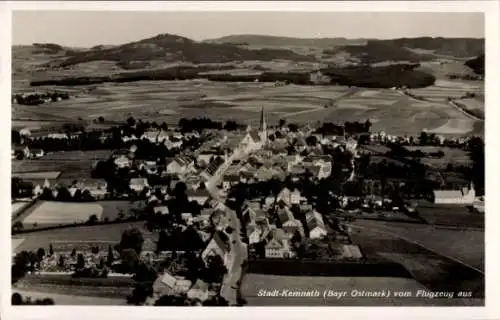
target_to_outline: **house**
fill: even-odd
[[[207,265],[209,257],[217,255],[221,257],[223,261],[226,268],[229,261],[228,260],[228,256],[230,249],[229,242],[229,238],[222,232],[218,231],[213,234],[211,239],[208,243],[206,247],[203,251],[201,255],[202,259]]]
[[[317,239],[322,238],[327,235],[327,231],[324,223],[322,215],[316,211],[311,211],[306,214],[306,221],[309,232],[309,238],[312,239]]]
[[[186,213],[181,213],[181,217],[184,222],[187,222],[192,220],[193,218],[192,213],[188,212],[184,212]]]
[[[174,173],[181,174],[185,172],[192,163],[192,162],[189,158],[181,156],[179,156],[175,158],[171,160],[170,160],[166,166],[166,169],[167,173]]]
[[[211,160],[214,156],[215,155],[211,152],[207,151],[199,153],[196,158],[196,163],[201,166],[207,166],[211,161]]]
[[[167,206],[155,206],[154,208],[153,206],[153,211],[155,214],[159,214],[164,215],[169,214],[169,210]]]
[[[147,132],[146,130],[140,138],[141,140],[145,139],[151,141],[149,142],[156,143],[157,141],[157,137],[159,133],[159,131],[155,130],[148,130]]]
[[[237,174],[225,174],[222,181],[222,185],[223,189],[227,191],[228,190],[232,187],[238,184],[241,180],[239,175]]]
[[[208,179],[210,179],[216,175],[217,175],[219,170],[225,162],[225,161],[222,157],[218,156],[210,162],[210,163],[206,169],[202,174],[203,175]]]
[[[187,293],[187,297],[190,299],[197,299],[201,301],[206,301],[209,297],[209,284],[200,279],[199,278]]]
[[[34,148],[30,149],[30,157],[35,159],[43,157],[45,154],[43,149],[37,148]]]
[[[176,277],[167,272],[162,273],[153,284],[153,295],[158,297],[164,295],[173,295],[187,293],[192,285],[191,281],[183,278],[184,277]]]
[[[267,238],[267,242],[265,246],[265,258],[280,258],[285,259],[293,257],[293,252],[291,249],[288,238],[285,234],[283,230],[279,229],[273,229],[268,233]]]
[[[210,193],[205,189],[198,189],[194,190],[189,188],[186,192],[189,201],[196,201],[199,205],[203,206],[207,201],[210,197]]]
[[[475,184],[471,183],[469,188],[464,186],[461,190],[434,190],[433,194],[434,198],[434,204],[454,204],[473,205],[475,200],[476,195],[474,185]]]
[[[251,222],[247,224],[246,229],[246,234],[248,238],[248,241],[249,245],[261,242],[262,238],[264,234],[264,226],[255,222]]]
[[[296,219],[290,209],[285,205],[281,206],[278,206],[277,211],[278,218],[281,224],[281,227],[285,233],[289,235],[293,235],[296,231],[299,231],[299,233],[303,234],[303,228],[302,224],[300,220]]]
[[[143,191],[145,189],[143,188],[149,187],[147,178],[132,178],[130,181],[129,185],[131,190],[136,192],[138,193]]]
[[[225,211],[223,210],[214,210],[211,215],[210,220],[213,226],[218,230],[224,230],[228,225],[228,218]]]
[[[11,151],[11,158],[15,159],[18,154],[22,154],[23,158],[30,158],[31,156],[31,152],[28,146],[23,146],[19,145],[21,146],[14,146]]]
[[[285,187],[279,192],[276,198],[277,202],[282,201],[288,206],[290,206],[292,205],[291,200],[291,191],[287,188]]]
[[[64,133],[51,133],[47,135],[47,138],[54,139],[68,139],[68,135]]]
[[[114,160],[115,165],[119,168],[120,168],[130,167],[132,162],[127,156],[123,155],[122,155],[118,157]]]

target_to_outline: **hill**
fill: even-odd
[[[205,40],[206,43],[229,44],[237,45],[260,46],[269,46],[292,47],[303,47],[330,48],[347,45],[361,45],[366,43],[366,39],[349,39],[341,37],[329,38],[306,38],[284,37],[277,36],[255,35],[229,35],[221,38]]]
[[[396,46],[417,49],[423,49],[431,51],[435,54],[442,55],[446,55],[456,57],[473,57],[478,55],[483,52],[484,52],[485,40],[481,38],[449,38],[435,37],[437,38],[429,37],[421,37],[417,38],[403,38],[388,40],[377,40],[379,41],[392,44]]]
[[[66,60],[58,61],[50,66],[66,67],[86,62],[95,61],[112,61],[123,64],[133,62],[155,61],[172,62],[183,61],[197,64],[204,63],[222,63],[226,62],[250,60],[263,61],[270,61],[275,59],[279,59],[295,61],[314,61],[313,57],[297,54],[292,51],[283,49],[270,49],[250,50],[231,45],[197,42],[187,38],[168,34],[161,34],[154,37],[109,48],[99,47],[85,51],[68,51]]]
[[[417,62],[430,60],[434,59],[434,56],[427,54],[420,54],[398,45],[390,41],[370,40],[364,45],[348,45],[339,47],[334,51],[341,52],[346,52],[360,60],[361,62],[369,64],[377,63],[387,61],[400,61]]]

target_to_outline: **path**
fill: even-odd
[[[467,117],[474,120],[479,121],[484,121],[484,119],[479,118],[473,115],[468,113],[465,111],[452,100],[446,103],[446,105],[449,105],[463,114]],[[430,101],[416,99],[407,93],[406,91],[396,90],[398,93],[409,98],[414,101],[419,102],[428,102]],[[434,103],[440,103],[438,102],[431,102]],[[445,105],[444,102],[443,105]]]
[[[233,231],[229,236],[230,245],[229,262],[228,271],[224,278],[220,292],[222,297],[224,297],[229,303],[229,305],[237,305],[238,301],[239,281],[242,275],[242,264],[247,258],[247,251],[246,246],[242,243],[240,235],[241,226],[240,221],[235,211],[230,209],[224,205],[226,214],[228,215],[230,225]],[[224,204],[225,202],[219,195],[219,191],[216,186],[223,175],[223,172],[217,175],[219,178],[207,184],[207,190],[213,198]],[[248,156],[248,154],[243,154],[237,158],[241,159]],[[223,171],[227,170],[228,166],[224,166]]]
[[[282,116],[284,118],[295,116],[301,114],[314,112],[322,110],[329,109],[322,106],[323,107],[319,107],[311,109],[293,112],[287,113]],[[341,100],[342,99],[346,98],[355,94],[358,90],[351,88],[350,90],[344,93],[333,99],[332,98],[330,103],[335,104]],[[330,108],[335,109],[335,105]]]

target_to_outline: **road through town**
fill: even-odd
[[[221,296],[225,298],[229,303],[229,305],[236,305],[238,301],[239,281],[242,275],[242,264],[247,258],[247,250],[245,244],[242,243],[240,235],[241,225],[240,221],[235,211],[230,209],[226,205],[225,211],[228,216],[229,224],[233,230],[229,235],[230,247],[228,267],[228,271],[223,280],[221,291]],[[211,183],[207,184],[207,189],[213,198],[223,204],[226,202],[220,196],[217,187],[219,181],[211,181]],[[248,155],[244,153],[240,159],[245,157]],[[223,176],[223,173],[218,175],[219,179]],[[227,169],[227,165],[226,167],[222,169]]]

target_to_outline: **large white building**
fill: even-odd
[[[473,183],[471,183],[469,188],[465,187],[460,190],[434,190],[434,203],[439,204],[456,204],[473,205],[475,200],[476,195]]]

